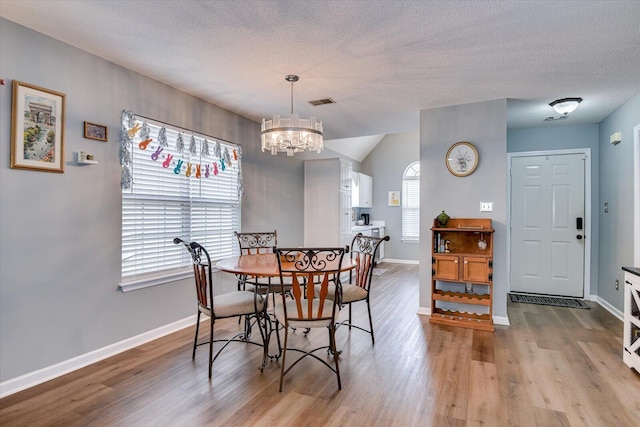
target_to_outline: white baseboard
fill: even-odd
[[[510,324],[508,316],[493,316],[493,323],[497,325],[510,326]]]
[[[624,316],[623,312],[622,312],[610,304],[610,303],[603,299],[598,296],[591,295],[591,301],[595,301],[596,302],[616,317],[621,321],[624,321]]]
[[[423,315],[430,316],[431,314],[431,308],[429,307],[419,307],[417,313],[419,315]]]
[[[196,316],[194,315],[178,321],[107,346],[73,358],[56,364],[0,383],[0,398],[10,395],[45,382],[100,361],[125,351],[175,332],[195,324],[196,320]]]
[[[380,262],[398,263],[401,264],[409,264],[418,265],[420,261],[416,260],[411,260],[393,259],[385,258],[379,261]]]

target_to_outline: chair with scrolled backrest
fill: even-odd
[[[277,244],[277,230],[272,231],[252,232],[233,232],[239,243],[240,255],[249,255],[273,253]],[[251,276],[244,274],[237,275],[238,283],[238,290],[256,291],[263,295],[272,294],[273,303],[275,306],[275,293],[280,292],[280,286],[273,286],[271,277],[264,278],[264,277]],[[275,334],[278,341],[278,348],[281,348],[280,338],[279,334]],[[290,287],[286,287],[284,291],[290,291]]]
[[[341,306],[348,305],[348,319],[336,324],[336,328],[343,325],[361,330],[370,334],[374,345],[375,341],[370,302],[370,293],[373,275],[375,257],[381,243],[390,240],[390,236],[378,237],[366,236],[359,232],[354,238],[352,242],[350,251],[351,259],[355,261],[356,267],[350,271],[348,282],[342,283]],[[368,329],[352,324],[352,304],[359,301],[366,301],[370,328]],[[330,288],[328,298],[333,298],[334,289]]]
[[[338,358],[335,341],[335,321],[340,308],[339,297],[341,288],[339,276],[343,258],[348,248],[277,248],[276,252],[280,275],[282,302],[277,304],[275,308],[277,322],[283,325],[284,339],[281,367],[280,386],[279,390],[282,391],[284,377],[296,365],[302,360],[309,356],[321,362],[336,374],[338,383],[338,388],[341,389],[341,383]],[[329,344],[310,350],[294,348],[288,348],[288,336],[291,328],[327,328],[329,335]],[[327,349],[329,353],[333,355],[334,367],[313,353],[322,349]],[[287,351],[303,352],[302,356],[286,367],[286,359]],[[336,301],[327,298],[330,286],[333,286],[334,292],[338,297]],[[293,298],[285,298],[285,286],[290,286]],[[318,285],[304,286],[305,283]]]
[[[277,243],[277,230],[266,232],[233,232],[239,243],[240,255],[247,255],[269,253],[273,253]],[[259,277],[252,277],[245,275],[238,275],[238,290],[255,290],[251,285],[258,285],[263,293],[269,289],[263,285],[269,285],[271,281],[261,282]]]
[[[234,233],[238,240],[241,255],[265,253],[272,253],[277,245],[277,230],[266,232],[234,232]]]
[[[183,245],[191,255],[196,289],[197,303],[197,315],[196,328],[193,347],[192,359],[195,359],[196,349],[198,345],[209,344],[209,378],[212,378],[212,367],[213,363],[225,347],[232,342],[237,341],[259,345],[263,346],[263,359],[261,369],[265,367],[268,354],[268,347],[265,332],[259,327],[263,343],[250,342],[251,328],[251,322],[247,322],[244,330],[227,339],[214,339],[214,325],[216,320],[224,318],[236,317],[257,316],[259,320],[264,322],[265,314],[264,315],[265,302],[262,296],[254,292],[238,290],[214,296],[213,289],[212,268],[210,256],[204,247],[195,241],[187,242],[175,237],[174,243]],[[210,330],[208,340],[198,343],[200,320],[202,313],[210,318]],[[213,355],[213,342],[224,342],[221,348]]]

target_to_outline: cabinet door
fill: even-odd
[[[434,279],[449,280],[456,281],[459,277],[459,260],[458,256],[448,255],[439,255],[434,257],[435,261],[434,265],[435,273]]]
[[[351,207],[351,192],[347,191],[340,191],[340,246],[350,245],[352,236]]]
[[[372,177],[364,174],[359,174],[359,206],[364,207],[372,207]]]
[[[360,207],[360,185],[359,180],[360,174],[356,172],[352,172],[352,206],[355,207]]]
[[[490,259],[483,257],[471,257],[467,256],[463,258],[463,275],[462,280],[466,282],[479,283],[486,283],[490,282],[489,278],[490,270],[489,263]]]
[[[351,191],[352,181],[352,164],[349,162],[340,159],[340,190]]]

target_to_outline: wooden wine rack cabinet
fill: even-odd
[[[451,218],[443,228],[435,219],[432,229],[432,295],[430,323],[450,325],[489,331],[495,331],[492,317],[493,293],[493,238],[494,232],[491,219],[477,219]]]

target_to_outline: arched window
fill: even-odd
[[[420,200],[420,162],[414,162],[405,169],[403,176],[402,203],[402,241],[419,242]]]

